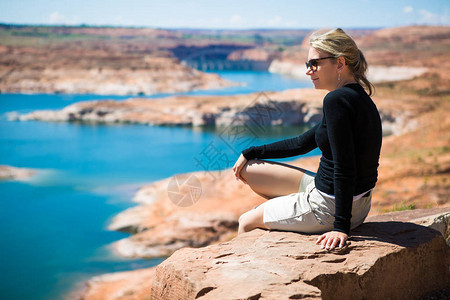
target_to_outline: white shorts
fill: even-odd
[[[334,226],[335,200],[322,194],[315,188],[314,175],[305,173],[302,178],[298,193],[278,197],[271,199],[264,203],[264,210],[263,223],[270,229],[301,232],[306,233],[323,233],[332,230]],[[352,211],[351,228],[353,229],[363,223],[370,210],[371,204],[372,192],[367,193],[369,194],[353,202]]]

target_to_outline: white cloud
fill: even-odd
[[[442,14],[436,14],[424,9],[420,9],[422,10],[418,10],[420,17],[419,23],[424,24],[429,24],[448,25],[450,22],[450,20],[447,13],[440,15]]]
[[[450,21],[447,10],[436,13],[430,11],[425,9],[416,9],[411,6],[405,6],[402,10],[406,15],[407,13],[411,24],[430,25],[449,25]]]
[[[63,15],[58,12],[54,12],[50,14],[48,21],[51,24],[62,24],[64,23],[66,19],[64,15]]]
[[[424,23],[428,23],[437,21],[438,17],[438,16],[424,9],[422,9],[418,11],[419,15],[421,16],[421,20],[420,21]]]
[[[403,12],[406,13],[412,13],[414,11],[413,7],[409,6],[407,6],[403,8]]]

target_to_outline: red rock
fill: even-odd
[[[151,291],[151,299],[254,299],[412,299],[446,287],[450,281],[449,260],[450,249],[440,234],[434,230],[411,223],[393,222],[367,222],[354,231],[350,245],[341,252],[322,250],[314,243],[318,236],[284,232],[256,230],[237,237],[231,241],[197,249],[184,248],[178,251],[157,267]]]
[[[187,248],[177,252],[169,259],[170,263],[161,265],[158,269],[160,281],[155,281],[155,268],[108,274],[95,277],[88,282],[83,294],[77,298],[91,299],[189,299],[203,294],[206,299],[215,299],[212,294],[224,289],[219,287],[214,288],[213,282],[226,286],[246,275],[250,284],[235,284],[228,293],[221,295],[216,299],[257,299],[259,294],[261,298],[272,299],[317,299],[323,297],[321,289],[327,290],[331,286],[325,281],[341,276],[342,283],[348,284],[348,280],[358,280],[365,289],[378,273],[389,269],[388,276],[409,276],[409,272],[405,275],[401,270],[414,268],[414,261],[420,260],[418,264],[420,269],[431,268],[425,272],[436,271],[428,281],[439,275],[440,268],[446,264],[445,257],[440,266],[428,265],[426,260],[421,259],[433,241],[435,232],[425,229],[425,227],[401,222],[411,222],[436,228],[446,220],[443,232],[449,232],[450,207],[396,212],[367,218],[366,230],[357,231],[348,249],[342,253],[321,251],[314,243],[315,237],[295,233],[255,231],[218,245],[197,250]],[[409,299],[410,292],[408,287],[407,292],[401,295],[388,295],[387,299]],[[426,287],[420,290],[421,294],[431,290],[440,289],[425,280]],[[265,288],[264,293],[259,293],[258,288],[268,279],[272,280]],[[150,297],[152,282],[160,294],[156,296]],[[394,280],[383,284],[397,288],[401,287]],[[432,238],[430,243],[414,247],[414,243],[426,242],[427,237]],[[402,259],[409,259],[405,266],[397,267]],[[371,299],[376,297],[369,294],[360,298]],[[332,274],[337,269],[341,269],[346,272]],[[433,294],[440,295],[445,294],[445,289]],[[288,261],[288,266],[280,264],[283,260]],[[358,285],[351,284],[350,292]],[[273,283],[278,281],[287,283],[283,285]],[[313,281],[307,276],[317,276]],[[389,271],[394,268],[398,273]],[[181,279],[189,282],[180,283]],[[351,294],[351,299],[358,298]]]

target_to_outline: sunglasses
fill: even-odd
[[[312,59],[307,62],[305,62],[306,66],[306,68],[311,70],[312,71],[316,71],[318,66],[318,61],[321,60],[332,58],[336,58],[333,56],[329,56],[327,57],[320,58],[314,59]]]

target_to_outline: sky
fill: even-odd
[[[96,25],[145,27],[160,28],[193,28],[216,29],[310,29],[328,27],[357,28],[378,28],[417,25],[441,25],[450,26],[450,0],[444,0],[317,0],[313,1],[295,0],[201,0],[196,1],[184,0],[70,0],[0,0],[0,23],[64,25]]]

